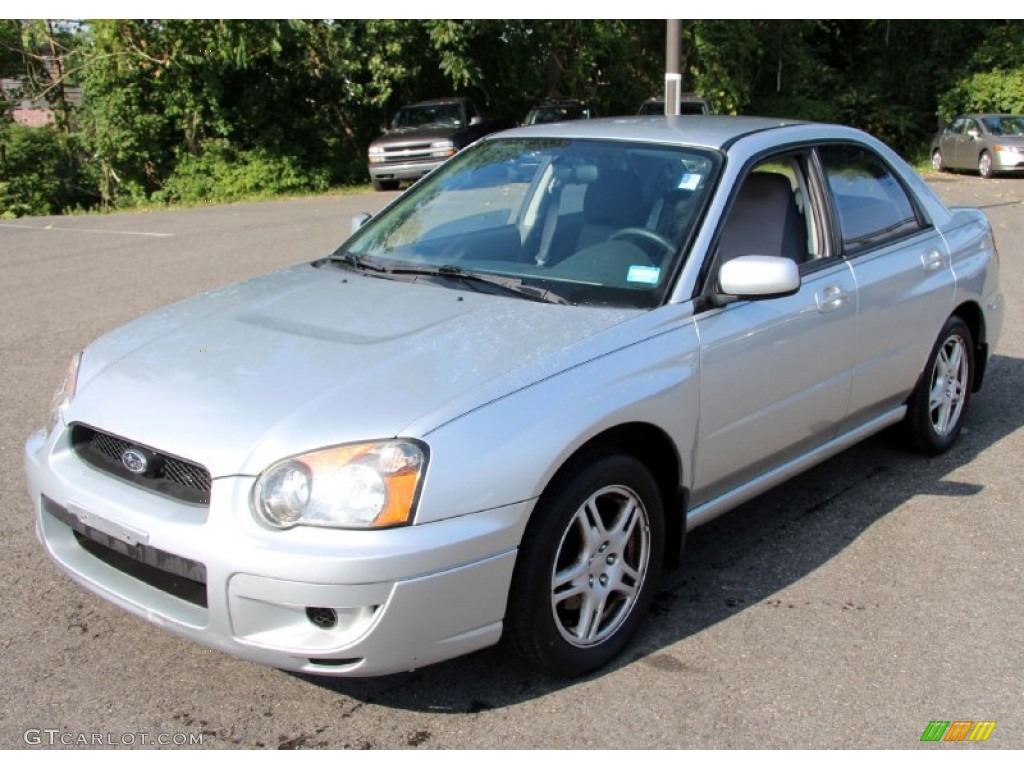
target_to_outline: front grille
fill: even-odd
[[[383,154],[385,162],[392,162],[424,159],[431,158],[433,150],[429,142],[425,143],[413,144],[397,147],[386,148]]]
[[[42,499],[42,507],[44,511],[71,528],[75,539],[82,549],[106,564],[126,574],[168,594],[203,608],[207,608],[206,569],[202,563],[143,544],[129,544],[85,524],[71,511],[44,495]]]
[[[72,447],[79,458],[98,469],[126,481],[156,492],[190,503],[208,505],[212,481],[209,471],[200,465],[92,428],[82,424],[73,424],[71,434]],[[132,472],[126,467],[124,459],[126,452],[132,450],[144,459],[144,471]]]

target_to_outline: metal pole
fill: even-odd
[[[680,71],[681,51],[681,20],[670,20],[666,23],[665,104],[665,115],[679,115],[680,109],[681,75]]]

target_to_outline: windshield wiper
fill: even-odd
[[[471,271],[452,265],[445,265],[438,267],[403,266],[390,267],[389,273],[396,275],[420,275],[445,278],[461,282],[480,292],[480,287],[484,285],[498,289],[504,293],[540,302],[559,304],[572,304],[567,299],[549,290],[525,284],[521,279]]]
[[[324,259],[321,263],[328,262],[341,264],[352,268],[358,271],[369,271],[379,273],[389,273],[392,269],[351,252],[333,253]]]

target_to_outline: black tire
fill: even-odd
[[[979,175],[983,178],[991,178],[994,174],[992,167],[992,158],[988,151],[983,151],[979,157],[978,166]]]
[[[374,190],[379,191],[393,191],[398,189],[399,183],[398,181],[390,180],[381,180],[373,179],[371,182]]]
[[[974,342],[970,329],[960,317],[954,316],[947,320],[929,357],[925,368],[908,402],[908,410],[904,423],[906,434],[912,446],[927,455],[936,455],[946,451],[954,444],[960,432],[967,412],[974,380]]]
[[[548,673],[568,678],[585,674],[607,663],[622,650],[645,617],[660,576],[664,543],[663,503],[657,485],[646,467],[631,456],[611,451],[593,451],[562,470],[539,501],[523,539],[515,568],[507,614],[507,626],[511,641],[527,662]]]
[[[932,153],[931,160],[932,167],[934,171],[943,171],[945,167],[940,148],[935,148]]]

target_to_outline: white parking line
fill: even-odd
[[[114,230],[94,229],[71,227],[56,227],[52,224],[44,226],[35,226],[2,222],[0,228],[14,228],[41,231],[60,231],[65,232],[125,235],[133,236],[156,237],[172,237],[173,233],[143,232]]]

